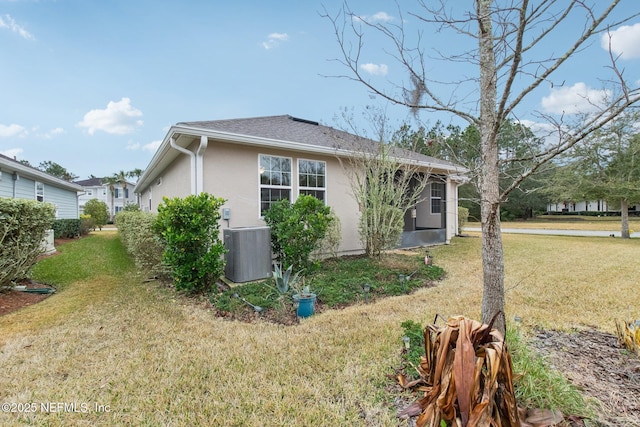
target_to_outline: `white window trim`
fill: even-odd
[[[429,188],[430,193],[429,197],[430,203],[429,209],[430,215],[438,216],[442,215],[443,206],[442,205],[442,201],[444,198],[445,187],[444,183],[440,182],[432,182],[430,185],[430,190]],[[441,188],[441,195],[438,197],[434,197],[433,194],[433,186],[434,184],[443,186]],[[433,212],[433,200],[440,200],[440,212]]]
[[[257,197],[258,202],[257,206],[258,216],[259,219],[264,219],[261,210],[261,206],[262,202],[261,197],[261,191],[263,188],[284,189],[288,189],[290,192],[289,201],[292,202],[294,175],[294,166],[293,158],[284,156],[263,153],[259,153],[257,157],[258,184],[258,199]],[[289,186],[265,185],[261,183],[260,176],[261,175],[260,168],[260,160],[261,156],[278,157],[278,158],[289,159],[291,167],[291,177]]]
[[[327,203],[327,162],[323,160],[310,159],[304,158],[298,158],[296,163],[297,173],[296,171],[297,183],[297,197],[301,194],[301,190],[307,190],[316,191],[320,190],[324,191],[324,200],[322,200],[325,206]],[[324,163],[324,187],[312,187],[302,186],[300,183],[300,161],[309,161],[321,163]]]
[[[40,201],[38,198],[39,194],[38,193],[38,185],[41,185],[42,187],[42,199],[41,201],[44,202],[45,198],[45,190],[44,183],[43,183],[39,181],[35,181],[34,183],[35,199],[36,201]]]

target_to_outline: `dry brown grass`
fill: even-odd
[[[34,414],[0,413],[0,425],[115,425],[334,426],[339,425],[398,426],[394,410],[386,405],[384,387],[399,360],[401,322],[410,319],[427,324],[437,312],[445,317],[458,314],[478,319],[481,294],[480,238],[463,238],[434,250],[435,262],[448,270],[448,277],[436,287],[405,296],[325,312],[291,328],[260,322],[253,324],[225,321],[213,316],[208,310],[173,298],[172,294],[151,284],[144,284],[132,273],[117,278],[100,277],[89,283],[75,285],[43,302],[0,319],[2,334],[0,353],[0,402],[71,402],[90,404],[88,413],[65,412],[44,414],[40,409]],[[640,307],[635,278],[640,242],[617,239],[505,235],[507,299],[507,317],[522,316],[525,326],[539,325],[566,329],[585,324],[598,325],[601,329],[612,332],[615,318],[627,317],[629,307]],[[110,412],[96,412],[93,404],[108,405]]]
[[[521,228],[544,229],[581,230],[612,231],[620,231],[621,227],[621,221],[620,217],[599,217],[577,216],[573,217],[557,216],[552,216],[546,218],[523,221],[506,221],[501,223],[502,228]],[[632,216],[629,220],[629,226],[631,230],[640,231],[640,218]],[[480,223],[469,223],[469,227],[480,227]]]

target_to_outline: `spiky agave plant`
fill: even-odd
[[[279,264],[276,263],[274,266],[273,276],[276,287],[279,293],[282,295],[286,294],[290,288],[295,287],[299,279],[300,272],[293,273],[293,265],[290,266],[283,272]]]
[[[421,379],[409,382],[402,375],[398,378],[401,385],[406,388],[418,386],[420,391],[424,391],[424,396],[403,410],[398,416],[418,416],[415,424],[419,427],[439,427],[444,423],[448,426],[478,426],[521,427],[514,391],[512,363],[502,335],[488,325],[460,316],[450,318],[444,327],[429,325],[424,329],[425,345],[425,353],[418,368]]]

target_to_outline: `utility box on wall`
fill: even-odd
[[[272,276],[272,262],[270,238],[270,227],[244,227],[242,228],[233,228],[223,230],[224,245],[228,251],[225,255],[226,262],[225,269],[225,276],[230,280],[236,283],[240,283],[268,278]]]

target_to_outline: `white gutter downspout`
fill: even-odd
[[[196,194],[202,193],[204,188],[204,172],[203,157],[208,145],[208,140],[207,136],[201,136],[200,144],[195,155],[196,159]]]
[[[170,139],[170,146],[180,152],[189,155],[191,159],[191,195],[197,195],[196,174],[196,155],[192,152],[176,144],[175,140],[172,136]]]

